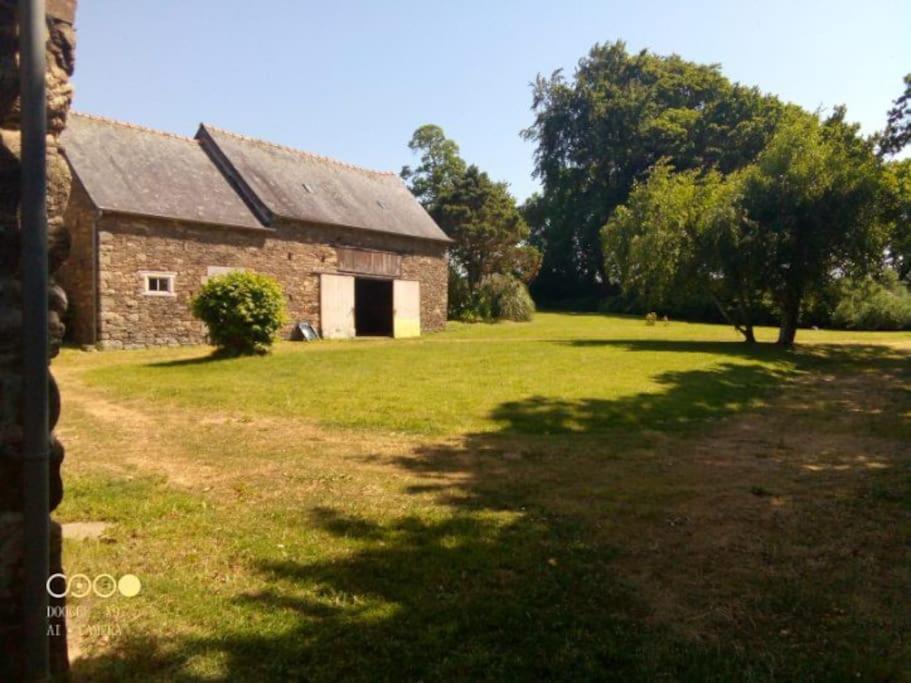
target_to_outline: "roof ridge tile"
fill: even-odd
[[[111,124],[130,129],[155,134],[161,136],[194,143],[198,145],[198,141],[194,138],[166,131],[156,129],[99,115],[70,110],[69,115],[100,122]]]
[[[209,124],[203,123],[204,127],[235,138],[247,142],[258,144],[267,147],[289,152],[323,162],[374,175],[399,177],[397,173],[393,171],[385,171],[377,170],[354,164],[316,153],[303,150],[261,139],[248,136],[231,131]]]

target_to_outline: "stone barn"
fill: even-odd
[[[72,240],[70,257],[58,275],[70,299],[72,341],[117,349],[205,342],[205,327],[191,316],[189,301],[207,279],[239,268],[276,277],[284,289],[290,320],[286,337],[297,321],[308,321],[328,339],[361,336],[407,337],[444,328],[447,306],[447,238],[395,173],[369,170],[316,155],[234,134],[203,124],[193,139],[92,116],[72,114],[61,142],[75,179],[65,218]]]

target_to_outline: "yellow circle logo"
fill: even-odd
[[[125,597],[133,597],[139,594],[141,590],[141,584],[140,580],[137,576],[130,574],[126,574],[119,579],[117,587],[120,593]]]

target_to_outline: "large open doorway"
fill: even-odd
[[[394,331],[393,322],[393,282],[389,280],[382,280],[366,278],[355,278],[354,306],[355,310],[355,336],[392,336]]]

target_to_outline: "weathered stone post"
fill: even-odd
[[[21,391],[23,378],[22,303],[19,212],[20,194],[20,115],[16,0],[0,0],[0,681],[17,681],[22,679],[23,631],[23,592],[22,435]],[[47,146],[49,270],[51,274],[49,309],[50,356],[57,355],[64,331],[62,320],[67,301],[63,290],[53,283],[53,274],[67,257],[69,242],[62,218],[69,195],[71,176],[57,144],[65,125],[73,93],[69,80],[74,68],[75,33],[73,27],[76,0],[47,0]],[[51,617],[50,647],[52,675],[64,676],[68,668],[64,617]],[[62,444],[52,435],[50,446],[50,513],[62,499],[60,468],[64,453]],[[61,541],[59,524],[51,523],[50,562],[51,572],[61,572]],[[50,415],[51,430],[59,417],[59,397],[52,379]]]

